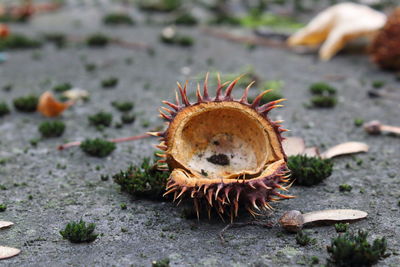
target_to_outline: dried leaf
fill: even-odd
[[[369,146],[367,144],[359,142],[347,142],[335,146],[328,149],[328,150],[321,154],[322,159],[323,158],[331,158],[342,155],[358,153],[362,152],[366,152],[369,150]]]
[[[6,221],[0,221],[0,229],[7,228],[13,225],[14,223]]]
[[[72,105],[72,102],[61,102],[55,99],[52,93],[48,91],[45,91],[40,97],[38,105],[38,111],[47,117],[54,117],[58,116],[65,110],[70,106]]]
[[[360,37],[370,37],[385,25],[386,21],[386,15],[365,5],[350,3],[340,3],[326,9],[317,15],[307,26],[291,36],[288,40],[288,45],[293,46],[301,45],[314,46],[323,43],[319,52],[320,59],[325,60],[329,60],[350,41]]]
[[[283,148],[286,155],[288,156],[292,156],[296,155],[303,154],[306,148],[304,140],[300,137],[289,137],[285,139],[284,139],[282,143]]]
[[[78,101],[78,100],[87,98],[89,95],[88,91],[78,88],[74,88],[69,90],[68,90],[63,93],[63,96],[69,99],[70,100],[74,101]]]
[[[19,249],[10,247],[0,246],[0,260],[9,258],[13,257],[17,255],[21,252]]]
[[[4,24],[0,24],[0,38],[4,38],[8,36],[10,32],[9,29],[9,27],[8,26]]]
[[[335,209],[331,210],[328,210],[316,211],[303,214],[303,216],[304,224],[312,222],[325,221],[346,221],[357,220],[362,219],[367,217],[368,213],[367,213],[363,211],[350,209]]]

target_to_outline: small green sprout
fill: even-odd
[[[121,115],[121,119],[122,123],[127,124],[131,124],[136,120],[136,116],[133,114],[126,113]]]
[[[98,138],[94,138],[96,139],[87,139],[81,143],[80,148],[87,154],[91,156],[98,157],[105,157],[112,153],[115,149],[116,147],[115,143],[102,139]]]
[[[135,22],[128,14],[120,13],[109,13],[103,17],[103,23],[106,25],[114,26],[121,25],[134,25],[135,23]]]
[[[322,108],[330,108],[334,107],[337,103],[337,101],[336,97],[330,96],[326,96],[322,95],[320,96],[315,96],[311,98],[311,103],[313,107]]]
[[[303,230],[301,231],[299,231],[296,236],[296,240],[297,244],[301,245],[302,246],[306,246],[310,244],[314,244],[316,243],[316,239],[312,238]]]
[[[154,261],[152,261],[152,267],[168,267],[170,266],[169,262],[170,264],[170,260],[167,258],[165,258],[160,260]]]
[[[162,171],[158,170],[156,165],[153,163],[151,163],[149,158],[145,158],[140,166],[136,166],[130,165],[126,171],[121,171],[113,176],[114,181],[121,186],[121,190],[128,193],[140,198],[144,198],[158,200],[162,199],[162,195],[165,190],[167,179],[169,176],[169,172]]]
[[[37,108],[38,102],[38,97],[34,95],[26,95],[28,96],[19,97],[13,100],[14,107],[18,110],[22,112],[35,112]]]
[[[117,86],[119,81],[118,78],[114,77],[110,77],[101,81],[101,86],[104,88],[112,88]]]
[[[10,110],[7,104],[7,103],[4,102],[0,102],[0,117],[2,117],[10,113]]]
[[[347,231],[349,227],[349,223],[337,223],[334,225],[336,232],[340,233],[341,232],[347,232]]]
[[[7,207],[5,204],[0,204],[0,212],[2,212],[6,211]]]
[[[309,157],[305,155],[297,155],[288,157],[288,161],[287,165],[290,170],[292,175],[291,178],[295,179],[295,183],[299,185],[310,186],[315,185],[319,183],[328,177],[332,174],[333,162],[329,159],[324,159],[316,157]]]
[[[127,208],[127,204],[125,203],[121,203],[120,206],[121,210],[126,210]]]
[[[111,113],[101,111],[97,113],[88,117],[89,123],[94,126],[110,127],[112,120],[113,117]]]
[[[61,83],[63,84],[59,84],[53,87],[53,91],[57,93],[62,93],[71,89],[72,87],[73,86],[69,83]]]
[[[40,41],[36,40],[20,34],[12,34],[7,37],[3,38],[0,38],[0,51],[8,50],[25,49],[29,49],[38,48],[42,45]]]
[[[387,248],[387,243],[385,238],[375,239],[371,245],[367,240],[368,232],[359,230],[357,234],[351,233],[345,233],[340,235],[336,237],[331,240],[331,245],[326,248],[331,257],[328,259],[328,263],[335,266],[343,267],[347,267],[370,266],[375,264],[381,259],[387,256],[385,253]]]
[[[96,70],[97,69],[97,65],[94,63],[88,63],[86,64],[85,65],[85,70],[88,72],[92,72]]]
[[[132,110],[134,106],[133,102],[129,101],[115,101],[113,102],[112,103],[113,108],[114,107],[121,112],[125,112],[130,111]]]
[[[315,83],[311,85],[309,89],[310,89],[311,94],[318,95],[332,95],[336,94],[337,89],[334,87],[328,84],[323,82],[318,82],[320,83]]]
[[[178,25],[194,26],[198,24],[198,19],[189,13],[183,13],[175,18],[174,23]]]
[[[93,242],[98,236],[99,235],[94,233],[94,231],[96,226],[94,223],[90,223],[87,225],[82,219],[78,222],[71,222],[67,224],[64,230],[60,231],[60,233],[64,239],[68,239],[70,242],[75,243]]]
[[[352,190],[352,186],[347,184],[343,184],[339,185],[339,191],[342,192],[350,192]]]
[[[385,82],[383,81],[377,80],[372,82],[372,86],[377,89],[382,88],[385,84]]]
[[[355,118],[354,120],[354,124],[356,127],[360,127],[364,124],[364,120],[360,118]]]
[[[104,47],[108,45],[110,43],[111,39],[107,36],[100,33],[96,33],[96,34],[91,35],[87,38],[86,42],[89,47]]]
[[[312,265],[317,264],[320,262],[318,257],[317,256],[313,256],[310,258],[310,262]]]
[[[59,137],[63,134],[65,129],[65,125],[64,122],[60,121],[46,121],[48,122],[44,122],[39,125],[38,129],[42,136],[43,137],[47,138],[52,137]]]

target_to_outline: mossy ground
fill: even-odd
[[[330,62],[321,64],[314,55],[300,55],[281,49],[260,47],[250,50],[241,45],[210,37],[197,28],[180,29],[196,39],[196,45],[189,49],[163,45],[157,40],[163,26],[138,24],[134,27],[102,29],[102,14],[96,6],[71,6],[58,12],[37,17],[28,25],[14,25],[15,29],[35,35],[49,29],[73,35],[85,36],[101,29],[110,36],[135,41],[141,35],[141,41],[154,44],[154,54],[110,45],[103,49],[91,49],[84,46],[69,46],[59,50],[50,45],[43,46],[41,61],[32,60],[32,51],[18,51],[9,53],[9,61],[0,66],[1,73],[0,88],[8,84],[14,84],[10,92],[0,90],[0,99],[9,104],[12,113],[0,119],[0,177],[0,203],[7,204],[7,210],[0,213],[0,219],[15,222],[14,227],[0,232],[2,244],[22,248],[22,254],[0,263],[5,266],[92,266],[150,266],[152,262],[168,258],[171,266],[304,266],[318,255],[320,265],[326,263],[326,247],[337,234],[334,226],[318,226],[312,229],[311,236],[316,239],[316,244],[303,247],[296,244],[295,235],[284,232],[279,227],[267,228],[252,226],[229,229],[225,235],[226,243],[222,246],[218,234],[226,224],[218,218],[189,220],[181,217],[182,208],[168,202],[137,200],[119,190],[119,186],[112,181],[111,176],[132,164],[139,165],[144,157],[152,157],[156,140],[150,139],[118,144],[115,151],[104,159],[89,157],[77,147],[62,151],[54,149],[61,143],[99,137],[107,139],[141,134],[164,124],[157,117],[161,99],[173,100],[176,81],[184,82],[188,78],[192,97],[197,81],[191,79],[199,73],[216,70],[226,73],[237,73],[250,63],[263,80],[282,80],[285,84],[282,93],[287,100],[284,108],[271,113],[272,119],[285,119],[284,126],[292,131],[285,136],[303,136],[307,145],[325,148],[347,141],[361,141],[370,144],[370,152],[354,157],[335,158],[332,175],[316,186],[310,187],[293,186],[290,191],[297,199],[274,203],[275,211],[271,216],[259,218],[268,222],[275,222],[284,211],[295,209],[307,212],[315,210],[337,208],[353,208],[368,211],[368,219],[350,225],[350,230],[367,229],[370,233],[370,241],[385,235],[391,256],[380,261],[377,266],[397,266],[399,261],[400,237],[398,229],[399,197],[400,191],[398,138],[387,136],[370,136],[354,125],[354,118],[362,118],[366,121],[377,119],[390,125],[400,125],[396,100],[388,99],[368,99],[367,88],[376,80],[386,80],[386,86],[396,88],[400,86],[393,74],[381,72],[362,54],[341,53]],[[63,81],[90,91],[90,101],[73,107],[63,114],[62,119],[68,126],[62,138],[41,140],[34,148],[29,141],[39,137],[37,126],[46,119],[35,113],[16,112],[12,105],[12,98],[30,94],[38,95]],[[113,114],[115,120],[122,114],[109,104],[124,99],[134,100],[138,119],[134,124],[117,129],[108,126],[101,132],[89,125],[87,117],[102,109]],[[96,222],[96,232],[104,234],[89,244],[74,245],[62,239],[59,233],[69,221],[79,221],[81,217],[86,222]],[[307,109],[302,105],[310,100],[309,85],[316,81],[327,81],[337,88],[338,105],[333,109]],[[103,90],[100,85],[101,79],[117,75],[121,82],[112,90]],[[339,192],[339,184],[350,184],[353,188],[351,192]],[[91,62],[98,67],[88,73],[84,67]],[[252,218],[243,214],[238,222],[247,222]],[[134,58],[131,66],[125,63],[127,58]],[[357,159],[364,160],[362,165],[357,165]],[[126,203],[127,209],[121,209],[121,203]],[[110,175],[109,179],[101,179],[102,175]],[[191,72],[181,72],[184,67]],[[240,92],[235,90],[235,96],[240,96]],[[79,20],[81,27],[74,27]]]

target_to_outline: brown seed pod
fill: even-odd
[[[203,206],[208,211],[209,217],[212,207],[222,218],[225,214],[232,219],[238,215],[239,207],[245,207],[252,216],[259,214],[254,210],[272,210],[269,202],[294,197],[282,194],[278,190],[287,191],[288,186],[283,186],[288,180],[288,170],[286,164],[286,156],[283,150],[281,133],[287,130],[281,128],[280,121],[271,121],[267,115],[270,110],[280,107],[279,103],[285,99],[270,102],[260,106],[262,97],[268,90],[258,95],[252,103],[248,103],[248,93],[252,83],[247,86],[241,99],[235,100],[231,95],[233,89],[240,77],[229,83],[221,84],[219,76],[216,91],[216,97],[210,98],[207,83],[208,79],[208,73],[205,79],[203,93],[200,92],[200,85],[197,86],[197,99],[196,103],[190,103],[187,94],[187,82],[183,88],[178,82],[181,102],[176,92],[176,103],[163,101],[169,108],[163,107],[159,115],[167,121],[168,127],[165,132],[157,132],[148,134],[161,137],[161,142],[157,147],[165,152],[159,155],[164,158],[158,162],[160,168],[172,170],[168,181],[165,196],[174,192],[174,200],[192,199],[198,218]]]
[[[393,13],[389,16],[387,21],[384,27],[379,32],[376,36],[372,43],[370,47],[370,52],[372,60],[383,69],[392,70],[400,70],[400,11],[400,7],[395,9]]]

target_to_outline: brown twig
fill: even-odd
[[[142,139],[152,137],[152,136],[145,134],[146,135],[133,136],[129,137],[119,138],[109,140],[109,142],[118,143],[122,142],[133,141]],[[68,148],[76,146],[80,146],[81,142],[79,141],[74,141],[76,142],[72,142],[61,145],[57,147],[58,150],[62,150]]]
[[[281,41],[268,39],[255,36],[242,36],[230,33],[230,32],[225,31],[221,30],[217,30],[206,27],[201,29],[205,33],[215,37],[227,40],[234,42],[255,45],[270,47],[274,47],[283,49],[287,49],[288,48],[285,42]]]
[[[248,221],[250,222],[240,223],[231,223],[227,225],[219,232],[219,236],[222,243],[223,244],[225,243],[224,234],[229,228],[237,227],[236,228],[247,226],[250,225],[260,226],[264,227],[271,228],[274,226],[274,223],[269,222],[253,221]]]

